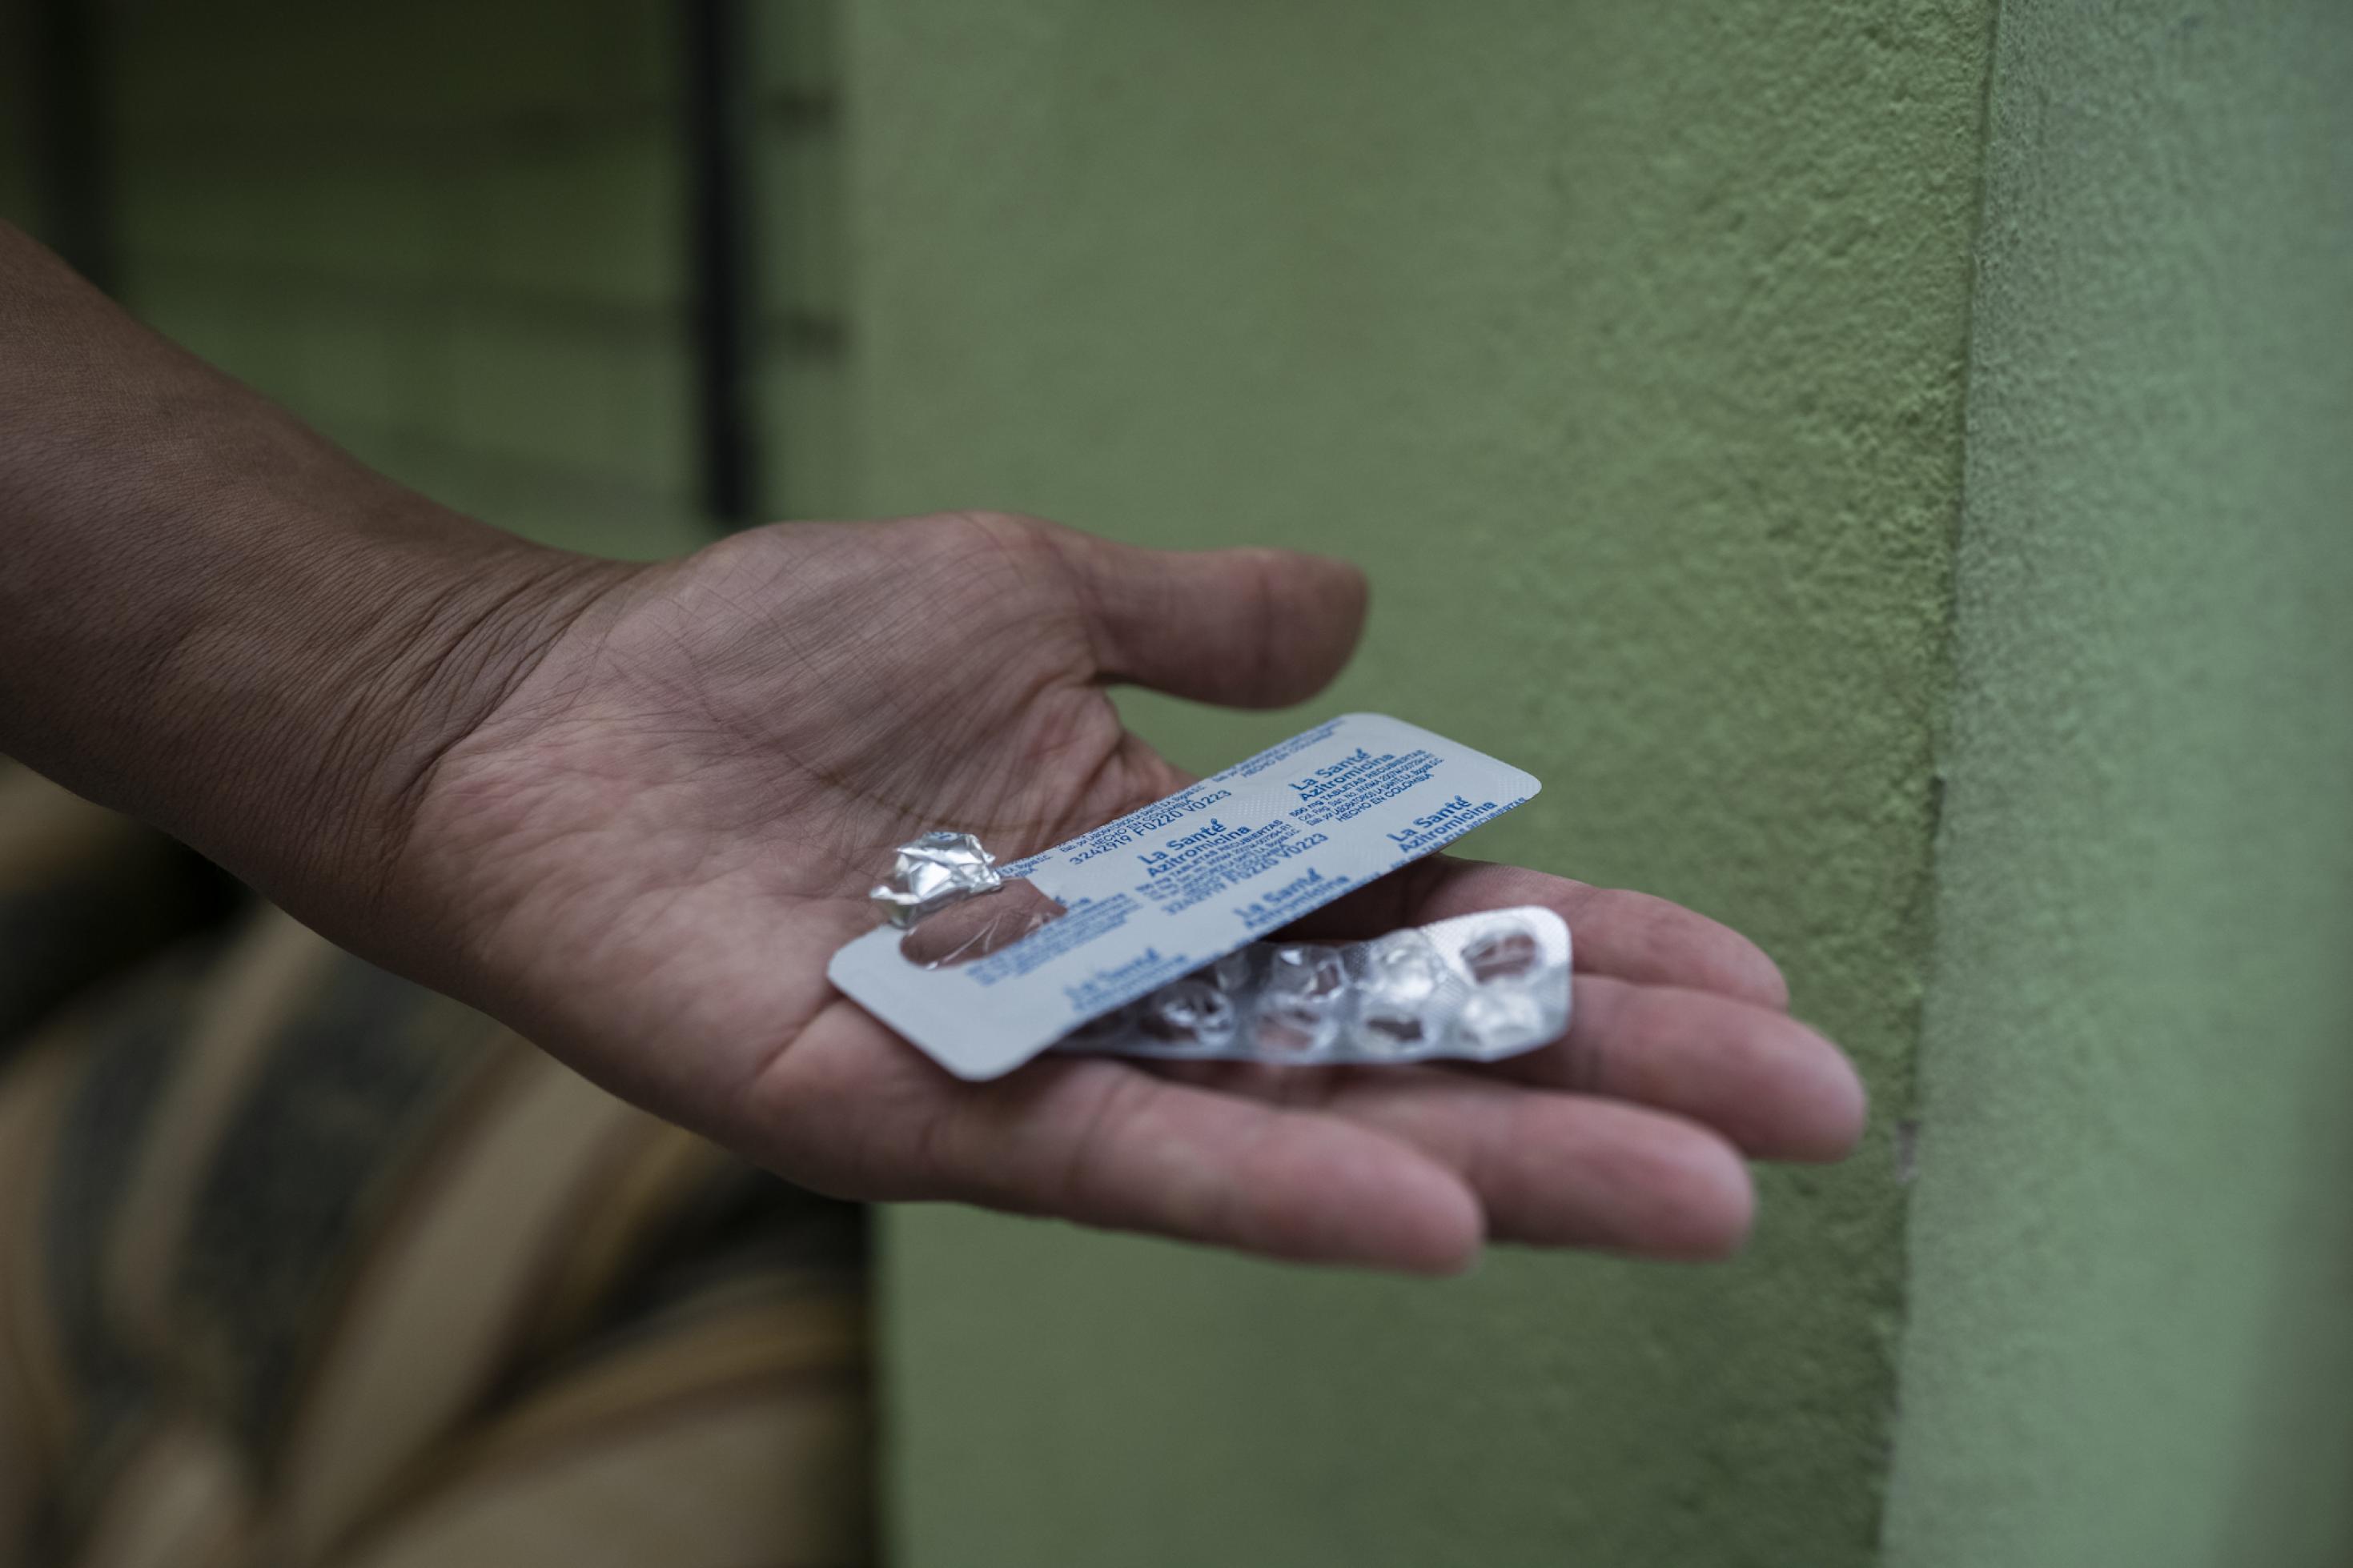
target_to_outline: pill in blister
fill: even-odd
[[[1518,922],[1499,922],[1464,945],[1461,957],[1473,980],[1482,983],[1525,974],[1540,962],[1535,936]]]
[[[1439,1002],[1451,976],[1442,959],[1421,931],[1405,929],[1368,945],[1365,993],[1359,1009],[1359,1044],[1365,1051],[1392,1058],[1420,1052],[1432,1044],[1443,1010]]]
[[[1250,1040],[1256,1049],[1243,1054],[1281,1060],[1294,1060],[1327,1053],[1337,1040],[1340,1022],[1329,1007],[1296,997],[1268,996],[1261,999],[1253,1013],[1253,1028]]]
[[[1135,1027],[1145,1036],[1180,1048],[1214,1048],[1229,1044],[1236,1032],[1236,1010],[1230,998],[1210,979],[1189,975],[1158,990],[1136,1005]]]
[[[1055,1047],[1064,1053],[1316,1064],[1396,1062],[1444,1058],[1494,1059],[1547,1044],[1566,1031],[1570,1008],[1570,937],[1564,921],[1551,910],[1528,907],[1466,915],[1354,944],[1257,943],[1229,954],[1068,1036]]]
[[[1513,1048],[1514,1045],[1545,1027],[1545,1014],[1539,1000],[1525,989],[1498,987],[1485,984],[1465,1001],[1453,1024],[1464,1055],[1482,1056]]]

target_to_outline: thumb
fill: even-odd
[[[1094,641],[1099,673],[1108,679],[1137,683],[1185,698],[1240,707],[1275,707],[1303,700],[1329,683],[1351,655],[1362,629],[1369,588],[1360,569],[1340,559],[1263,548],[1170,552],[1132,546],[1071,531],[1055,529],[1051,537],[1071,568]]]

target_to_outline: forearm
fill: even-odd
[[[401,837],[403,805],[441,749],[468,731],[607,578],[607,565],[531,545],[450,512],[368,470],[273,405],[139,326],[17,231],[0,224],[0,748],[90,796],[158,823],[307,914],[340,925],[375,923],[366,904]]]

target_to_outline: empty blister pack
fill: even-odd
[[[1353,713],[1328,720],[1166,796],[1062,842],[998,866],[970,836],[940,830],[896,848],[874,900],[882,921],[836,951],[828,977],[877,1019],[964,1079],[987,1079],[1010,1070],[1090,1023],[1205,969],[1321,907],[1515,808],[1541,787],[1531,775],[1473,749],[1384,714]],[[972,902],[994,905],[1013,931],[1009,945],[971,941],[945,911]],[[1034,920],[1019,904],[1026,894],[1051,905],[1050,919]]]
[[[1248,1060],[1299,1065],[1393,1063],[1448,1058],[1493,1061],[1560,1038],[1571,1013],[1570,935],[1563,920],[1550,910],[1531,906],[1472,913],[1350,944],[1254,942],[1077,1029],[1055,1047],[1059,1052],[1166,1058]]]

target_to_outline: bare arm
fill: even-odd
[[[1430,1270],[1461,1267],[1486,1238],[1708,1258],[1740,1244],[1753,1202],[1742,1157],[1834,1159],[1859,1135],[1862,1091],[1836,1047],[1788,1016],[1779,973],[1738,933],[1662,900],[1523,868],[1433,858],[1331,907],[1327,934],[1357,934],[1502,903],[1547,902],[1577,933],[1577,1020],[1564,1040],[1493,1071],[1167,1068],[1064,1058],[979,1086],[952,1080],[826,984],[830,952],[872,921],[861,895],[893,843],[942,822],[972,829],[1009,856],[1041,847],[1169,793],[1181,776],[1122,725],[1103,689],[1120,680],[1245,707],[1299,701],[1335,674],[1356,641],[1366,586],[1345,563],[1271,551],[1150,552],[1027,519],[986,514],[754,530],[676,562],[629,567],[535,547],[454,514],[365,469],[273,406],[139,327],[17,232],[0,235],[0,747],[79,790],[182,836],[342,943],[485,1008],[604,1084],[823,1191],[878,1198],[953,1198],[1297,1258]]]

